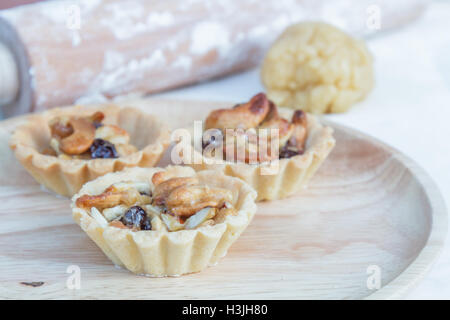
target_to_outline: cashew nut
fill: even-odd
[[[159,171],[152,175],[151,181],[155,187],[161,183],[173,177],[174,175],[173,173],[166,171]]]
[[[270,100],[270,111],[267,116],[259,127],[259,128],[272,129],[278,129],[279,137],[279,148],[281,148],[289,139],[292,135],[294,131],[294,125],[287,120],[281,117],[278,112],[276,105]],[[267,136],[270,137],[270,133],[268,131]]]
[[[225,143],[223,146],[223,152],[227,161],[236,161],[248,163],[264,162],[276,159],[279,155],[277,153],[270,151],[272,146],[270,132],[267,135],[267,139],[260,139],[257,134],[249,131],[245,132],[238,130],[233,131],[233,134],[227,134],[225,138]]]
[[[94,123],[99,123],[104,119],[104,114],[99,111],[90,116],[79,118],[70,118],[66,116],[54,118],[49,123],[52,137],[58,140],[59,144],[57,153],[60,151],[70,155],[78,155],[87,151],[95,139],[95,135],[96,127]]]
[[[304,149],[306,139],[307,135],[307,116],[305,112],[301,110],[296,110],[293,115],[292,118],[292,122],[294,125],[294,131],[291,137],[295,139],[295,144],[298,150],[301,151]]]
[[[102,123],[100,122],[104,119],[104,115],[103,112],[99,111],[96,112],[88,118],[93,122],[100,123]]]
[[[228,128],[240,128],[245,129],[257,127],[265,118],[269,111],[269,101],[264,93],[260,93],[252,97],[250,101],[246,103],[238,105],[232,109],[219,109],[211,112],[205,122],[205,129],[217,128],[218,129],[224,130]]]
[[[80,154],[86,152],[92,144],[95,138],[95,127],[93,123],[83,118],[70,119],[69,123],[73,130],[72,134],[60,139],[60,150],[67,154],[74,155]]]
[[[307,134],[307,118],[305,113],[301,110],[297,110],[290,121],[280,116],[277,107],[272,101],[268,100],[264,93],[257,94],[247,103],[238,105],[231,109],[221,109],[213,111],[206,120],[205,129],[215,128],[225,131],[225,142],[223,146],[224,155],[227,160],[236,161],[242,161],[246,163],[261,162],[271,161],[278,158],[278,153],[273,151],[273,142],[270,129],[278,129],[278,149],[280,150],[287,145],[294,147],[299,151],[303,151]],[[250,128],[258,129],[258,132],[254,134],[248,132]],[[265,137],[261,133],[260,129],[267,129]],[[235,129],[232,135],[225,129]],[[247,130],[247,132],[237,132],[238,129]]]
[[[102,194],[96,195],[84,195],[76,200],[76,205],[81,208],[85,209],[95,207],[101,211],[104,209],[114,207],[122,204],[128,206],[134,205],[138,203],[141,204],[148,204],[151,202],[151,198],[146,195],[141,195],[138,190],[134,188],[130,188],[125,190],[116,188],[118,187],[112,185],[105,190]]]
[[[53,121],[49,124],[52,136],[56,136],[60,138],[64,138],[71,135],[74,131],[72,126],[68,123],[64,123],[58,119]]]
[[[154,197],[152,202],[156,205],[164,205],[167,198],[171,191],[181,186],[194,185],[199,183],[198,179],[194,177],[177,177],[179,178],[174,178],[164,181],[157,185],[153,193]]]
[[[226,202],[232,202],[232,196],[231,191],[219,188],[211,188],[204,186],[183,186],[175,189],[169,194],[166,200],[166,205],[170,212],[180,217],[184,218],[189,217],[204,208],[209,207],[221,207]]]

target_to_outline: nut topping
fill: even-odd
[[[290,121],[280,116],[276,106],[272,101],[268,100],[263,92],[254,96],[249,102],[237,105],[230,109],[221,109],[211,112],[206,120],[205,129],[210,129],[215,128],[225,133],[223,147],[225,160],[240,161],[247,163],[271,161],[277,158],[281,159],[298,155],[303,153],[307,132],[307,116],[303,111],[299,110],[295,111]],[[269,129],[276,129],[278,130],[278,147],[280,154],[272,150],[276,145],[272,139]],[[203,148],[209,145],[212,141],[208,141],[203,144]],[[234,129],[231,135],[227,129]],[[261,129],[268,129],[267,131],[261,133]],[[254,132],[249,132],[249,129],[254,129]]]
[[[62,123],[58,121],[57,121],[50,124],[51,135],[53,136],[57,136],[62,139],[63,138],[65,138],[69,136],[74,132],[73,128],[69,123],[65,124]]]
[[[293,134],[292,136],[295,140],[295,145],[299,151],[303,153],[304,148],[307,135],[307,117],[305,112],[301,110],[296,110],[293,115],[292,119],[292,123],[295,125]]]
[[[206,186],[200,186],[197,178],[193,177],[171,177],[162,171],[154,174],[151,181],[156,185],[154,192],[153,205],[164,206],[168,209],[170,213],[182,218],[187,218],[204,208],[209,207],[221,207],[226,202],[230,202],[232,199],[231,191],[218,188],[210,188]]]
[[[173,190],[179,187],[198,184],[198,179],[193,177],[180,177],[176,178],[173,178],[162,182],[155,187],[154,193],[153,204],[158,205],[165,205],[166,199]]]
[[[211,188],[204,186],[183,186],[175,189],[169,194],[166,200],[166,205],[170,212],[180,217],[184,218],[189,217],[204,208],[209,207],[221,207],[226,202],[230,202],[232,199],[232,193],[228,190],[216,188]]]
[[[101,126],[101,122],[102,122],[105,116],[104,116],[103,112],[99,111],[98,111],[89,117],[89,118],[94,124],[97,128],[97,126]]]
[[[78,155],[83,153],[87,151],[93,142],[95,135],[95,127],[93,123],[83,118],[79,118],[75,119],[70,119],[69,124],[73,129],[73,133],[61,139],[60,144],[60,149],[65,153],[71,155]]]
[[[212,112],[210,114],[206,120],[205,125],[205,129],[209,129],[214,128],[224,130],[228,128],[237,128],[248,129],[257,127],[264,119],[269,111],[269,101],[263,93],[254,96],[249,102],[239,105],[232,109],[219,109]]]
[[[114,184],[105,189],[103,193],[96,195],[82,195],[76,201],[76,206],[90,211],[90,215],[103,227],[110,226],[134,231],[147,230],[162,230],[175,231],[183,229],[188,230],[205,226],[212,226],[219,222],[223,222],[227,216],[238,214],[232,205],[233,197],[231,190],[200,185],[198,177],[170,177],[174,174],[162,174],[167,171],[162,171],[154,174],[152,181],[159,182],[151,193],[151,184],[141,181],[122,181]]]
[[[102,124],[102,121],[105,117],[103,113],[99,111],[89,116],[70,118],[66,116],[54,118],[49,122],[52,138],[50,142],[50,147],[56,152],[52,154],[65,159],[85,159],[108,158],[116,158],[136,152],[137,148],[129,143],[130,137],[126,131],[115,125],[109,124]]]
[[[138,190],[134,188],[130,188],[125,190],[121,190],[117,189],[113,184],[105,190],[102,194],[96,195],[84,195],[76,200],[76,206],[83,208],[90,208],[95,207],[99,210],[110,208],[123,204],[128,206],[133,205],[137,203],[145,204],[150,203],[150,197],[145,195],[141,195]]]

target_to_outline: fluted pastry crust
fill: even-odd
[[[214,265],[221,257],[225,256],[229,248],[245,229],[252,219],[256,210],[255,198],[257,193],[247,184],[240,180],[215,171],[205,171],[196,173],[191,167],[170,166],[164,169],[158,168],[129,168],[120,172],[110,173],[86,184],[82,188],[72,199],[72,206],[73,218],[88,235],[116,265],[124,267],[135,273],[158,277],[165,276],[176,276],[200,271],[209,265]],[[99,194],[111,184],[121,181],[150,181],[153,174],[160,171],[166,171],[174,176],[185,177],[195,177],[201,182],[213,187],[218,187],[231,190],[233,195],[233,204],[237,211],[237,215],[228,215],[224,221],[213,225],[202,226],[191,230],[181,230],[172,232],[165,230],[133,231],[129,229],[122,229],[112,226],[103,227],[85,210],[76,206],[76,199],[85,194]],[[149,187],[153,190],[152,182]]]
[[[10,146],[14,151],[16,157],[29,173],[34,177],[36,181],[53,191],[64,196],[71,196],[77,192],[83,184],[107,173],[122,170],[123,168],[136,166],[147,167],[153,166],[158,162],[170,143],[170,134],[168,126],[152,115],[144,113],[138,109],[129,107],[121,108],[114,105],[94,105],[92,106],[77,106],[53,109],[43,113],[29,116],[25,122],[15,130],[10,141]],[[94,111],[102,111],[105,115],[104,124],[116,124],[127,131],[131,137],[131,143],[140,149],[126,156],[112,159],[62,159],[54,156],[46,155],[42,153],[49,145],[51,136],[48,122],[56,117],[65,115],[78,117],[91,115]]]
[[[322,125],[316,117],[307,113],[307,137],[303,154],[284,159],[279,159],[278,163],[279,167],[275,174],[267,174],[266,167],[262,164],[248,164],[241,162],[237,162],[223,161],[223,163],[212,163],[202,155],[200,151],[196,149],[191,144],[191,152],[186,153],[192,157],[188,161],[182,160],[188,165],[192,167],[197,171],[204,170],[216,170],[223,172],[227,175],[240,178],[253,187],[258,192],[257,201],[281,199],[289,196],[299,191],[306,186],[310,179],[334,147],[335,143],[333,136],[333,129]],[[290,119],[295,111],[293,110],[279,107],[278,112],[283,118]],[[200,159],[201,161],[192,162],[191,159]]]

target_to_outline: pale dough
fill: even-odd
[[[363,42],[353,38],[342,31],[330,25],[323,23],[304,22],[288,27],[270,48],[264,60],[261,71],[261,77],[269,98],[274,101],[277,105],[299,109],[314,113],[345,112],[356,102],[365,98],[373,86],[373,62],[372,57]]]

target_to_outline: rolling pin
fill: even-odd
[[[148,94],[229,74],[256,66],[274,39],[290,24],[304,20],[322,20],[336,25],[354,35],[362,36],[401,25],[413,19],[423,12],[428,0],[415,0],[394,2],[387,0],[365,0],[355,1],[350,4],[347,0],[338,0],[331,2],[324,0],[228,0],[204,1],[192,0],[174,1],[152,0],[72,0],[68,1],[47,1],[0,11],[0,102],[5,116],[41,110],[52,107],[72,104],[79,99],[109,99],[116,96],[132,93]],[[370,14],[381,19],[370,28]]]
[[[19,83],[17,66],[14,60],[14,56],[11,52],[4,44],[0,43],[0,101],[0,105],[6,105],[12,102],[16,98],[19,88]]]

